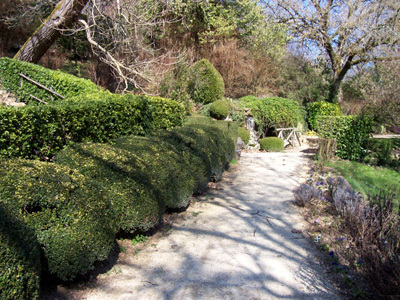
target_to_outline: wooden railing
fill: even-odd
[[[297,132],[297,128],[293,127],[294,128],[279,128],[275,130],[278,131],[278,137],[284,140],[284,142],[285,146],[290,145],[294,147],[296,146],[296,141],[300,147],[301,146],[301,142],[299,136],[297,136],[301,133]]]

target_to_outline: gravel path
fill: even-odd
[[[198,198],[171,228],[167,233],[149,242],[140,253],[124,253],[110,272],[99,275],[93,286],[80,293],[82,299],[254,299],[341,299],[340,294],[325,276],[324,269],[315,258],[320,254],[313,243],[295,230],[302,230],[305,226],[293,203],[292,189],[299,184],[299,177],[307,171],[306,157],[300,152],[292,153],[243,153],[239,163],[226,172],[222,181],[206,195]]]

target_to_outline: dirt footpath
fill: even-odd
[[[330,284],[326,274],[316,258],[320,254],[313,242],[299,233],[305,226],[297,208],[292,204],[293,198],[292,189],[299,184],[299,177],[307,171],[306,159],[302,151],[291,153],[243,153],[239,163],[226,172],[222,181],[205,195],[202,196],[183,213],[167,232],[156,239],[150,239],[141,251],[122,253],[118,262],[110,271],[99,276],[93,286],[80,292],[81,299],[242,299],[341,299],[339,292]]]

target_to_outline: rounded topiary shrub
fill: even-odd
[[[193,65],[190,70],[190,77],[188,85],[188,90],[190,95],[194,102],[206,104],[219,100],[223,97],[225,92],[225,88],[223,79],[221,75],[208,60],[202,59]]]
[[[14,214],[7,210],[3,202],[0,205],[0,299],[6,300],[23,299],[36,299],[39,297],[40,281],[40,249],[33,231],[26,225],[24,221],[20,219]]]
[[[247,129],[243,127],[239,127],[238,130],[238,134],[239,136],[247,146],[248,142],[249,144],[250,138],[250,134],[248,130]]]
[[[223,100],[219,100],[212,102],[209,112],[211,117],[216,119],[218,120],[222,120],[226,118],[229,112],[229,104],[227,101]]]
[[[259,144],[260,142],[260,149],[269,152],[282,152],[284,149],[284,141],[281,139],[277,137],[268,137],[260,139]]]
[[[63,280],[70,280],[79,275],[83,275],[93,268],[96,261],[101,261],[107,258],[115,242],[115,227],[112,217],[111,207],[104,197],[100,187],[88,180],[77,171],[57,164],[38,161],[19,160],[3,160],[0,169],[0,202],[5,203],[15,215],[20,215],[24,222],[34,231],[36,238],[42,249],[48,270],[43,270]]]
[[[74,169],[78,169],[81,173],[95,181],[102,187],[103,192],[107,198],[111,200],[114,219],[117,224],[118,230],[129,233],[134,233],[137,231],[146,231],[155,227],[161,222],[165,209],[165,201],[160,195],[157,187],[158,182],[154,181],[148,169],[147,163],[137,154],[107,144],[93,143],[89,143],[74,144],[62,150],[57,156],[56,161],[57,163],[66,165]]]

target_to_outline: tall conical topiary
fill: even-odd
[[[223,79],[221,75],[207,59],[203,59],[195,63],[191,68],[190,77],[188,86],[188,90],[193,102],[207,104],[223,98],[225,92],[225,88]]]

